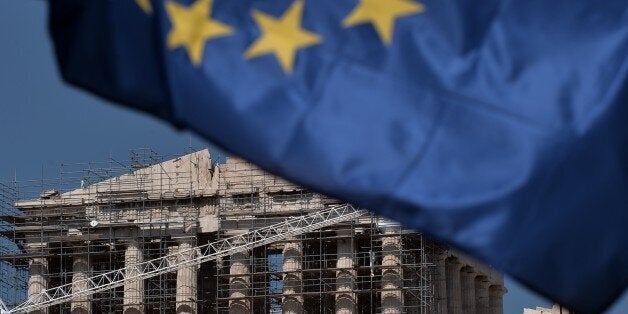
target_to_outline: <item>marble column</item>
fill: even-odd
[[[42,297],[39,294],[47,289],[48,281],[48,262],[47,258],[41,257],[34,257],[29,259],[29,268],[28,291],[28,299],[36,302],[46,300]],[[43,309],[34,311],[30,311],[29,313],[34,314],[41,314],[48,313],[48,308]]]
[[[488,290],[490,283],[486,276],[477,276],[475,280],[475,286],[476,308],[476,314],[489,314],[489,294]]]
[[[250,279],[249,272],[250,262],[249,251],[231,254],[230,259],[230,275],[229,297],[232,298],[229,302],[229,314],[245,314],[251,312],[251,306],[250,301],[245,297],[247,296],[250,284]]]
[[[292,241],[285,243],[283,250],[283,291],[284,295],[282,298],[282,312],[285,314],[299,314],[303,313],[303,305],[304,299],[300,294],[302,291],[302,243],[297,240],[291,239]]]
[[[503,314],[503,295],[508,291],[501,285],[491,285],[489,288],[489,314]]]
[[[197,298],[197,275],[198,267],[195,265],[190,265],[180,268],[177,272],[176,295],[176,314],[197,314],[197,306],[196,302]],[[190,260],[196,257],[195,251],[193,249],[196,243],[196,237],[183,237],[174,239],[178,242],[178,251],[182,254],[178,256],[180,262]]]
[[[84,280],[89,277],[90,266],[87,253],[84,248],[75,249],[75,254],[73,257],[72,291],[83,291],[88,289],[89,287],[88,283]],[[71,314],[88,314],[92,312],[91,307],[91,295],[79,295],[72,298],[71,303]]]
[[[462,314],[462,297],[460,271],[463,265],[456,257],[451,257],[446,260],[446,269],[447,291],[447,312],[450,314]]]
[[[336,272],[336,299],[335,308],[336,314],[351,314],[356,312],[356,296],[353,291],[356,277],[356,271],[354,268],[354,248],[352,234],[351,230],[342,230],[337,232],[337,234],[340,238],[337,242],[337,259],[336,268],[338,269]]]
[[[390,227],[383,230],[382,243],[382,282],[381,303],[383,314],[401,314],[403,310],[403,295],[401,289],[403,284],[401,274],[400,254],[402,250],[402,239],[400,235],[400,228],[394,228]]]
[[[435,299],[434,297],[435,304],[434,309],[435,313],[440,314],[447,314],[447,286],[446,265],[447,251],[442,251],[434,256],[435,262]]]
[[[477,274],[473,267],[468,266],[461,268],[461,277],[462,299],[462,312],[466,314],[475,314],[476,309],[476,305],[475,303],[476,299],[475,292],[475,278]]]
[[[138,280],[129,280],[125,281],[124,286],[123,309],[123,314],[139,314],[144,313],[144,279]],[[142,244],[135,239],[126,242],[127,246],[125,252],[125,267],[137,264],[143,262],[143,253]],[[126,269],[126,276],[129,277],[139,274],[135,268]]]

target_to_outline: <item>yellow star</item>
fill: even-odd
[[[152,13],[152,6],[150,2],[150,0],[135,0],[135,1],[137,4],[146,14],[151,15]]]
[[[305,30],[301,28],[302,13],[304,4],[302,0],[296,0],[281,18],[276,18],[259,11],[254,11],[253,16],[258,26],[262,32],[262,36],[255,41],[245,52],[245,57],[248,59],[269,53],[274,53],[285,73],[291,73],[293,68],[296,51],[301,48],[317,44],[322,42],[322,38],[317,34]]]
[[[396,19],[402,16],[420,13],[424,11],[424,5],[410,0],[360,0],[359,5],[343,20],[343,26],[348,27],[364,23],[372,23],[379,35],[382,41],[387,45],[391,43]]]
[[[211,14],[212,0],[198,0],[188,8],[173,1],[166,2],[166,9],[172,22],[172,28],[168,34],[167,43],[168,48],[173,49],[180,46],[184,46],[193,64],[198,66],[202,59],[206,41],[214,38],[226,36],[233,33],[232,28],[225,24],[211,18]]]

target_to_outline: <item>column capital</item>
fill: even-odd
[[[469,276],[474,277],[479,273],[471,266],[467,265],[463,267],[462,266],[461,271],[466,273],[468,277]]]
[[[458,258],[451,256],[445,260],[446,262],[447,267],[454,269],[459,271],[464,265]]]
[[[480,275],[482,274],[475,276],[475,280],[478,284],[485,285],[488,290],[488,286],[492,283],[491,282],[486,275]]]
[[[492,285],[490,286],[489,287],[489,294],[492,296],[500,297],[507,293],[508,291],[504,286],[500,285]]]
[[[297,257],[301,257],[302,255],[303,245],[301,241],[293,241],[289,242],[285,242],[282,251],[285,259],[286,258],[291,258],[293,259]]]
[[[83,270],[87,270],[87,264],[89,261],[88,254],[86,253],[84,254],[78,254],[73,256],[73,260],[72,263],[74,268],[78,267],[85,266],[85,269]]]
[[[28,263],[29,267],[31,273],[47,273],[48,271],[48,257],[32,257],[28,259]]]
[[[439,250],[438,252],[433,255],[436,261],[440,261],[444,262],[449,256],[449,255],[448,251],[444,250]]]

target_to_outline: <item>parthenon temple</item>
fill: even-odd
[[[502,299],[506,291],[502,275],[492,269],[393,221],[370,214],[266,242],[206,261],[196,258],[204,253],[197,247],[280,223],[288,219],[343,205],[341,201],[313,192],[270,174],[239,158],[227,157],[219,161],[213,160],[207,149],[170,159],[147,155],[124,162],[110,160],[104,164],[85,164],[83,169],[62,171],[63,178],[25,186],[15,182],[1,185],[0,228],[4,249],[0,253],[0,297],[10,311],[27,301],[29,313],[302,313],[452,313],[502,314]],[[121,285],[105,290],[93,289],[100,283],[87,279],[118,269],[125,269]],[[170,254],[174,257],[155,274],[134,276],[145,270],[124,266],[137,265]],[[71,287],[72,295],[58,297],[62,302],[44,294],[49,289],[65,285]]]

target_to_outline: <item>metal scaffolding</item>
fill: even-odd
[[[7,313],[15,313],[28,312],[67,302],[79,297],[90,295],[122,286],[127,282],[147,279],[173,272],[188,266],[197,266],[205,262],[273,243],[291,236],[295,236],[321,228],[326,227],[348,220],[354,219],[365,214],[349,205],[342,205],[311,213],[307,215],[287,219],[283,222],[272,225],[203,245],[183,250],[179,250],[175,253],[164,255],[151,260],[130,265],[94,276],[78,280],[74,280],[70,283],[52,288],[30,296],[27,301],[7,311]],[[75,287],[85,287],[79,290],[73,289]]]
[[[347,294],[347,290],[337,291],[337,272],[342,271],[343,267],[338,265],[337,241],[351,240],[353,249],[350,256],[354,263],[350,268],[355,272],[350,293],[356,294],[356,313],[383,313],[382,302],[382,295],[388,292],[399,295],[399,299],[405,300],[405,304],[399,306],[401,313],[433,313],[433,264],[428,257],[438,249],[436,245],[425,240],[421,234],[412,233],[397,226],[386,226],[390,231],[384,235],[377,225],[382,223],[382,219],[374,216],[366,216],[347,223],[337,225],[306,233],[297,238],[282,241],[252,250],[249,255],[233,256],[219,264],[216,279],[217,304],[216,311],[220,313],[229,313],[229,301],[244,299],[251,303],[256,313],[270,313],[277,309],[281,312],[282,299],[288,297],[297,297],[302,298],[303,307],[311,313],[336,313],[336,295]],[[232,296],[235,289],[230,286],[230,278],[241,276],[229,273],[230,266],[235,261],[250,263],[250,284],[244,297]],[[286,243],[292,243],[296,241],[302,243],[302,253],[299,259],[299,270],[285,269],[285,258],[282,253]],[[298,292],[285,292],[281,284],[287,275],[299,273]],[[399,239],[401,242],[393,248],[384,248],[383,241],[386,237]],[[399,263],[387,266],[383,261],[387,256],[397,258]],[[386,272],[391,270],[400,277],[392,280],[385,278]],[[395,282],[394,286],[386,286],[386,282]]]
[[[315,193],[270,174],[241,159],[230,157],[213,160],[207,150],[176,156],[160,156],[150,149],[133,152],[127,161],[111,158],[104,162],[62,165],[54,178],[29,181],[14,181],[0,184],[0,272],[0,297],[8,314],[46,308],[47,313],[94,312],[121,313],[130,308],[145,313],[173,313],[180,310],[192,313],[338,313],[432,313],[445,304],[436,287],[446,279],[437,270],[447,249],[422,235],[379,217],[367,215],[340,201]]]

